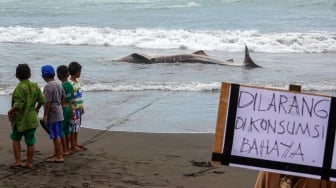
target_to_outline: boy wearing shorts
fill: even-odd
[[[65,97],[65,93],[62,87],[58,82],[54,80],[55,74],[54,68],[50,65],[44,65],[41,69],[43,79],[47,82],[43,90],[46,101],[44,108],[44,112],[43,121],[47,123],[50,139],[53,140],[54,148],[54,154],[51,158],[47,159],[47,162],[51,162],[60,163],[65,161],[62,154],[62,150],[61,139],[62,135],[61,126],[63,119],[62,101]]]
[[[72,114],[71,109],[71,101],[73,97],[74,90],[72,84],[68,81],[69,73],[68,68],[66,65],[62,65],[57,68],[57,75],[58,79],[62,82],[62,86],[65,92],[65,99],[63,105],[62,103],[63,111],[63,115],[64,119],[62,122],[62,133],[63,137],[61,139],[62,145],[63,155],[67,155],[69,154],[70,134],[70,123]]]
[[[20,82],[16,87],[12,95],[11,109],[8,112],[8,118],[11,123],[12,127],[12,132],[10,137],[13,141],[13,150],[15,159],[15,163],[10,166],[12,168],[24,167],[25,168],[32,168],[33,162],[33,157],[35,148],[34,145],[36,141],[35,134],[36,129],[39,125],[38,116],[38,112],[40,108],[45,102],[42,92],[37,83],[30,82],[31,73],[30,68],[27,64],[19,64],[16,69],[16,77]],[[25,142],[27,146],[27,158],[25,164],[21,165],[21,147],[20,142],[23,136],[25,137]]]
[[[71,62],[68,67],[70,76],[70,82],[72,85],[74,90],[74,94],[71,105],[72,113],[72,119],[70,129],[70,134],[71,150],[74,151],[81,151],[85,150],[85,148],[81,146],[78,145],[78,135],[81,124],[82,116],[83,113],[84,115],[84,108],[83,104],[82,91],[80,83],[78,79],[81,75],[81,71],[82,67],[78,62]]]

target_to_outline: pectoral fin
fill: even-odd
[[[233,63],[234,63],[234,60],[232,59],[227,59],[226,62]]]
[[[208,56],[208,54],[207,54],[202,50],[200,50],[195,52],[192,54],[199,55]]]

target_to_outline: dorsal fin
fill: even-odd
[[[203,50],[198,50],[200,51],[197,51],[191,54],[199,55],[208,56]]]
[[[249,51],[246,45],[245,46],[245,56],[244,60],[243,64],[244,62],[244,67],[247,68],[260,68],[262,67],[258,65],[254,63],[254,62],[251,58],[249,54]]]
[[[145,64],[149,64],[153,63],[150,58],[144,55],[138,54],[139,53],[134,53],[130,55],[132,56],[134,61],[133,63]]]

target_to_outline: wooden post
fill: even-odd
[[[289,86],[289,90],[292,91],[302,92],[301,91],[301,86],[300,85],[290,84]]]
[[[221,158],[223,150],[223,143],[225,127],[225,124],[227,116],[227,107],[229,103],[229,93],[231,84],[222,82],[224,83],[221,84],[221,89],[219,105],[217,119],[215,138],[213,146],[212,160],[215,161],[221,161]]]

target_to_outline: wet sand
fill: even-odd
[[[253,187],[257,176],[257,171],[243,169],[224,166],[211,162],[212,146],[214,135],[210,133],[206,134],[176,134],[154,133],[138,133],[107,131],[82,128],[79,135],[80,143],[85,146],[88,150],[80,152],[74,152],[70,155],[65,157],[65,163],[49,163],[45,162],[47,156],[53,152],[53,146],[46,133],[39,127],[36,134],[37,138],[33,169],[10,169],[9,165],[14,162],[14,157],[12,151],[12,143],[9,137],[11,129],[6,116],[0,114],[0,136],[1,140],[0,149],[0,187],[105,187],[174,187],[178,188],[189,187],[213,187],[246,188]],[[26,147],[22,141],[22,159],[25,159]]]

